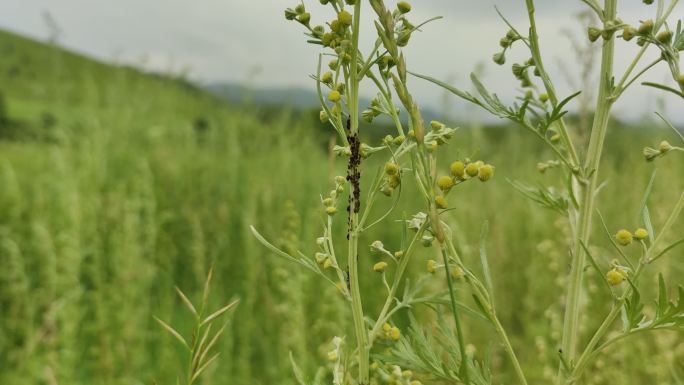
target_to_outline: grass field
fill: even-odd
[[[212,306],[240,298],[228,330],[217,346],[222,355],[204,379],[204,384],[295,384],[288,355],[290,351],[307,374],[323,365],[333,335],[352,337],[350,317],[341,296],[317,278],[276,258],[253,239],[248,226],[254,225],[284,248],[313,251],[324,218],[317,195],[327,193],[334,175],[344,174],[345,162],[328,156],[328,136],[310,113],[226,104],[179,78],[146,74],[130,68],[104,64],[5,32],[0,34],[0,138],[0,384],[173,384],[185,357],[153,319],[154,315],[187,331],[191,321],[174,291],[174,285],[197,299],[211,264],[215,270]],[[486,243],[496,292],[506,299],[497,304],[501,319],[511,333],[532,384],[546,383],[556,370],[560,325],[558,300],[569,261],[565,248],[569,228],[563,217],[537,207],[509,183],[516,180],[562,186],[564,182],[552,171],[537,173],[537,162],[553,157],[532,136],[515,127],[494,126],[473,131],[465,120],[448,149],[449,157],[464,156],[481,157],[496,166],[496,176],[485,189],[466,184],[448,218],[457,227],[457,240],[465,259],[476,259],[483,222],[490,228]],[[638,206],[652,173],[657,169],[651,200],[654,226],[660,227],[684,185],[682,156],[668,156],[654,163],[645,163],[641,151],[665,138],[674,142],[672,132],[657,122],[610,126],[598,205],[610,229],[638,226]],[[598,361],[590,375],[592,384],[675,384],[673,374],[683,369],[684,351],[681,333],[660,332],[637,337],[615,347],[614,362]],[[661,270],[669,283],[682,282],[684,255],[680,249],[653,269]],[[593,254],[606,262],[616,257],[599,223],[594,228]],[[492,363],[498,371],[497,383],[512,383],[513,375],[499,347],[492,345]],[[398,245],[397,228],[377,227],[361,241],[364,246],[379,238],[387,245]],[[383,289],[371,270],[373,259],[361,254],[362,285],[367,292]],[[410,266],[410,277],[426,276],[425,263],[436,251],[426,247]],[[581,329],[596,329],[606,308],[588,309]],[[415,212],[420,205],[407,198],[393,214],[396,221]],[[473,322],[469,335],[486,345],[493,332]],[[602,278],[590,271],[586,289],[589,296],[597,295]],[[656,280],[641,287],[647,305],[656,296]],[[366,308],[376,313],[384,298],[364,298]],[[412,309],[419,319],[435,317],[427,307]],[[678,219],[674,234],[684,234],[684,219]],[[441,289],[445,283],[435,277],[427,284]],[[401,313],[397,322],[405,329],[409,315]]]

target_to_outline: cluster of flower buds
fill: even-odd
[[[400,166],[392,162],[387,162],[384,167],[384,178],[383,183],[381,187],[381,192],[387,196],[391,196],[394,191],[401,185],[401,170]]]
[[[615,235],[615,239],[617,243],[623,246],[627,246],[631,244],[634,239],[637,239],[638,241],[642,241],[648,238],[649,234],[647,230],[642,228],[639,228],[633,233],[625,229],[621,229],[617,231]]]
[[[388,257],[396,262],[400,260],[403,255],[403,251],[397,251],[393,253],[386,249],[384,245],[381,241],[377,240],[370,245],[370,251],[372,255],[380,257]],[[373,265],[373,270],[379,273],[383,273],[387,267],[388,263],[381,260]]]
[[[401,332],[399,328],[388,323],[384,323],[386,324],[383,324],[382,329],[380,333],[380,337],[383,339],[391,341],[395,341],[399,340],[401,336]]]
[[[673,146],[667,141],[662,141],[659,145],[657,149],[650,147],[645,147],[643,150],[643,155],[647,161],[652,161],[659,157],[663,156],[669,152],[673,150],[677,150],[684,151],[684,148]]]
[[[620,264],[618,260],[612,260],[612,269],[607,272],[605,277],[607,281],[611,286],[615,286],[619,285],[625,281],[628,277],[630,270],[629,268]]]
[[[508,49],[512,47],[513,43],[523,38],[514,30],[509,30],[506,35],[501,38],[499,43],[502,49],[502,51],[495,53],[492,58],[494,62],[499,65],[505,64],[506,60],[505,54]]]
[[[390,385],[423,385],[420,381],[414,378],[414,373],[410,370],[404,370],[398,365],[388,365],[385,367],[380,367],[380,363],[374,363],[373,368],[379,381],[382,383]]]
[[[331,216],[337,214],[337,201],[338,197],[344,190],[344,186],[346,182],[346,178],[342,176],[336,176],[334,181],[335,183],[335,188],[329,192],[328,196],[327,196],[321,200],[324,208],[327,215]]]
[[[540,76],[540,71],[536,68],[535,63],[533,58],[529,58],[528,60],[522,63],[514,63],[511,68],[512,72],[516,79],[520,81],[520,86],[523,88],[529,88],[533,87],[533,83],[530,79],[529,73],[529,69],[533,67],[533,74],[536,76]],[[527,98],[531,98],[533,94],[530,92]]]
[[[540,173],[544,173],[548,170],[554,168],[555,168],[561,165],[561,162],[557,160],[549,160],[549,161],[537,163],[537,169]]]
[[[483,182],[490,180],[494,174],[494,166],[487,164],[480,160],[473,162],[466,158],[465,160],[455,160],[450,166],[450,175],[444,175],[439,177],[436,182],[443,195],[436,196],[435,201],[436,206],[441,209],[446,209],[448,206],[445,196],[449,193],[454,186],[476,177]]]

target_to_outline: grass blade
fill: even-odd
[[[239,300],[234,300],[234,301],[213,313],[206,318],[202,321],[201,325],[204,325],[211,322],[239,303]]]

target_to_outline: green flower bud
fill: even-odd
[[[303,24],[309,24],[311,16],[309,15],[311,14],[304,12],[306,13],[300,14],[297,18],[297,20]]]
[[[603,31],[597,28],[593,27],[589,27],[587,33],[588,31],[588,37],[591,42],[595,42],[600,37],[601,37]]]
[[[293,20],[296,18],[297,14],[295,11],[289,8],[284,11],[284,12],[286,20]]]
[[[332,83],[333,79],[333,75],[332,72],[328,71],[329,72],[326,72],[322,75],[321,80],[324,83],[328,84]]]
[[[328,64],[329,68],[332,70],[336,70],[338,67],[338,60],[336,59],[332,59]]]
[[[666,141],[662,141],[659,145],[659,150],[661,153],[665,153],[669,151],[673,148],[670,143]]]
[[[328,99],[333,102],[339,102],[341,99],[341,95],[339,91],[335,90],[332,90],[328,95]]]
[[[385,164],[384,169],[385,173],[388,175],[395,175],[397,174],[399,170],[399,166],[398,165],[394,163],[389,162]]]
[[[401,180],[398,175],[389,175],[387,181],[389,187],[393,189],[397,188],[401,183]]]
[[[656,35],[656,40],[663,44],[668,44],[672,41],[673,33],[669,30],[664,30],[660,32]]]
[[[635,35],[639,32],[633,27],[629,26],[625,26],[622,33],[622,37],[625,41],[629,41],[633,39]]]
[[[502,37],[504,38],[501,38],[499,43],[502,48],[507,48],[511,46],[512,42],[506,37]]]
[[[505,64],[505,56],[504,52],[499,52],[495,54],[494,54],[492,58],[495,64],[501,65]]]
[[[346,26],[351,26],[353,19],[352,15],[348,12],[343,10],[344,11],[339,12],[338,15],[338,19],[337,19],[341,25]]]
[[[384,271],[388,265],[386,262],[382,261],[375,264],[374,263],[373,270],[376,272],[384,272]]]
[[[411,4],[405,1],[400,1],[397,5],[397,9],[401,12],[399,13],[405,14],[411,11]]]
[[[506,39],[507,38],[511,41],[515,41],[521,38],[520,37],[514,30],[509,30],[506,35]]]
[[[653,4],[654,0],[643,0],[643,3],[647,5],[649,5]]]
[[[680,86],[680,87],[684,88],[684,74],[679,74],[676,80]]]
[[[639,27],[638,30],[638,34],[643,36],[648,35],[652,32],[654,27],[654,23],[653,20],[648,19],[650,20],[643,21]]]
[[[546,103],[549,99],[549,98],[548,94],[544,93],[543,93],[539,95],[539,101],[543,103]]]
[[[606,279],[610,285],[615,286],[616,286],[622,283],[626,278],[626,272],[621,269],[617,268],[614,268],[606,273]]]
[[[332,216],[336,214],[337,210],[336,208],[331,206],[332,207],[327,207],[326,210],[327,215]]]
[[[401,135],[394,138],[393,143],[396,145],[401,145],[405,140],[405,136],[403,135]]]
[[[645,147],[643,150],[643,154],[646,160],[650,162],[654,160],[663,153],[659,152],[661,151],[655,149],[651,147]]]
[[[321,110],[319,113],[319,118],[321,122],[322,123],[326,123],[329,119],[329,117],[326,111],[325,110]]]
[[[300,15],[305,13],[305,8],[304,4],[300,3],[294,9],[297,14]]]
[[[402,31],[404,32],[401,32],[397,40],[397,45],[400,47],[405,47],[408,43],[410,39],[411,35],[411,33],[407,31]]]
[[[444,124],[438,121],[433,120],[430,124],[432,129],[435,131],[438,131],[444,128],[445,126]]]

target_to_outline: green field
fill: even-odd
[[[318,196],[328,193],[334,176],[344,174],[346,163],[327,154],[331,134],[315,118],[317,113],[227,104],[182,79],[143,73],[136,69],[105,64],[5,32],[0,32],[0,384],[173,384],[186,358],[173,340],[154,320],[155,315],[187,333],[191,320],[173,289],[175,285],[198,300],[208,268],[215,266],[212,307],[240,298],[227,331],[218,344],[219,362],[209,368],[202,384],[295,384],[288,352],[308,375],[327,365],[325,356],[334,335],[354,339],[349,310],[339,293],[320,279],[274,256],[254,239],[248,226],[253,225],[283,248],[313,252],[324,218]],[[447,218],[457,230],[456,239],[465,260],[478,261],[479,235],[486,220],[490,228],[486,241],[501,321],[511,334],[532,384],[549,383],[556,370],[562,306],[560,299],[569,262],[567,249],[568,225],[564,217],[538,207],[513,187],[511,181],[564,186],[559,173],[537,173],[537,163],[553,156],[519,127],[499,125],[472,130],[466,117],[443,157],[479,157],[496,166],[496,177],[488,184],[464,184]],[[639,205],[652,173],[658,168],[649,205],[655,228],[661,226],[684,186],[684,163],[681,156],[668,156],[653,163],[643,161],[642,149],[665,139],[675,142],[674,133],[655,121],[609,126],[598,206],[610,229],[638,227]],[[613,347],[613,353],[592,367],[587,384],[674,384],[675,373],[683,371],[684,349],[681,333],[660,332],[636,337]],[[363,292],[379,292],[378,297],[363,297],[369,313],[378,313],[385,296],[372,270],[373,259],[360,254]],[[391,247],[399,246],[400,223],[389,221],[364,235],[361,250],[378,238]],[[682,282],[684,255],[681,248],[652,268],[662,272],[669,283]],[[497,384],[513,383],[513,373],[498,344],[491,344],[491,357]],[[599,221],[595,221],[592,254],[606,263],[616,256]],[[410,263],[410,277],[427,276],[425,265],[436,251],[427,247]],[[392,215],[397,221],[418,211],[420,204],[411,190]],[[483,347],[493,338],[487,324],[468,323],[468,334]],[[594,330],[608,309],[592,302],[581,329]],[[603,278],[588,269],[587,296],[605,296],[598,288]],[[658,282],[640,282],[648,314]],[[412,309],[420,320],[434,319],[435,313],[425,306]],[[382,126],[366,129],[368,138],[383,137]],[[395,319],[404,330],[409,319],[406,311]],[[428,286],[443,289],[444,281],[429,277]],[[676,222],[674,234],[684,234],[684,217]],[[363,175],[362,190],[373,176]],[[344,219],[336,223],[344,233]]]

